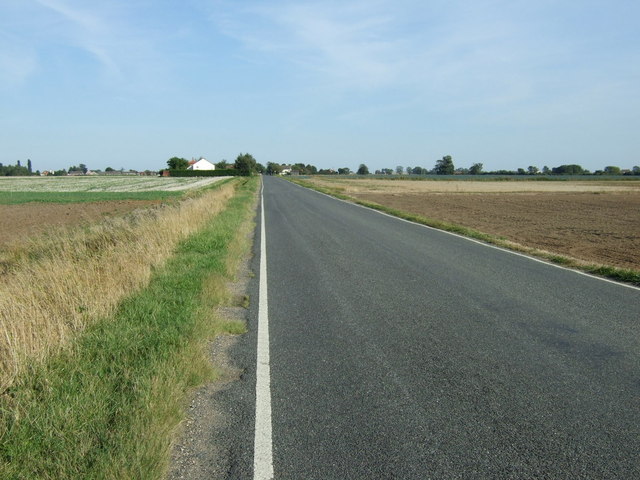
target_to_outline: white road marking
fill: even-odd
[[[254,451],[254,480],[268,480],[273,478],[272,436],[270,376],[269,336],[268,323],[267,267],[264,206],[263,183],[261,194],[261,237],[260,260],[259,299],[258,319],[256,401]]]

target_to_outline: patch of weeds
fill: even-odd
[[[250,300],[248,295],[242,295],[240,303],[240,306],[246,309],[248,309],[250,305]]]

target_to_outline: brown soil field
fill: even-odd
[[[160,203],[160,201],[140,201],[123,200],[119,201],[89,202],[64,204],[48,203],[30,203],[14,205],[0,205],[0,248],[19,241],[27,237],[45,232],[53,228],[76,225],[100,220],[106,216],[121,215],[137,209]]]
[[[358,199],[379,204],[425,217],[471,228],[486,233],[502,237],[521,245],[571,257],[582,261],[628,269],[640,270],[640,182],[520,182],[422,181],[358,180],[342,182],[328,180],[321,183],[331,188],[339,188],[344,193]]]
[[[503,193],[562,193],[573,193],[584,192],[597,193],[620,192],[633,192],[640,193],[640,181],[617,181],[613,180],[605,181],[533,181],[513,180],[509,181],[447,180],[406,180],[366,179],[331,177],[313,177],[306,180],[318,185],[340,190],[346,194],[363,193]]]

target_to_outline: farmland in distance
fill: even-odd
[[[222,177],[191,178],[135,177],[88,177],[0,177],[0,247],[23,241],[27,237],[49,231],[53,229],[98,221],[106,217],[122,215],[132,211],[175,200],[192,190],[204,187],[224,178]]]
[[[179,191],[202,187],[220,180],[222,177],[190,178],[162,177],[147,176],[69,176],[65,177],[0,177],[0,192],[127,192],[164,191]]]

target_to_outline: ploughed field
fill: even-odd
[[[640,270],[640,181],[471,181],[352,179],[325,177],[305,179],[363,201],[372,202],[425,217],[475,229],[482,232],[498,236],[521,245],[571,257],[585,262],[607,265],[627,269]]]
[[[143,208],[162,202],[159,200],[121,200],[117,201],[110,201],[75,203],[31,203],[12,205],[0,205],[0,246],[16,242],[35,234],[47,232],[53,227],[70,226],[82,223],[98,221],[108,216],[125,214],[139,208]]]
[[[19,242],[32,235],[44,233],[56,228],[97,221],[109,216],[122,215],[137,209],[159,204],[178,197],[188,190],[199,188],[220,180],[225,177],[187,178],[142,177],[132,176],[110,177],[0,177],[0,247]]]

